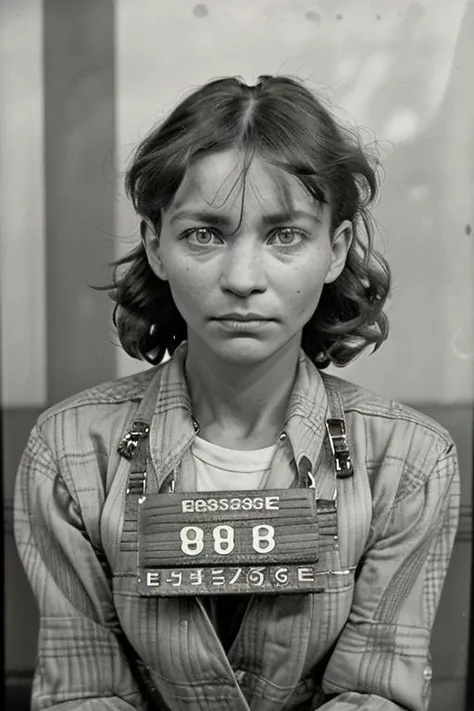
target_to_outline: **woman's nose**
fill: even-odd
[[[263,248],[242,240],[242,242],[237,241],[225,256],[222,267],[221,278],[221,284],[222,288],[233,292],[238,295],[245,296],[254,291],[264,291],[267,285],[266,272],[264,266]]]

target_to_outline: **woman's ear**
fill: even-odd
[[[326,284],[333,282],[340,276],[345,266],[348,252],[353,240],[353,227],[351,221],[345,219],[336,229],[333,234],[331,240],[331,257],[329,266],[325,281]]]
[[[145,250],[150,267],[157,276],[164,281],[168,280],[160,252],[160,238],[155,227],[148,218],[142,218],[140,225],[141,240]]]

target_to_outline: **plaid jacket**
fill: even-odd
[[[15,533],[18,551],[39,604],[41,621],[32,702],[33,711],[50,707],[63,711],[127,710],[148,708],[131,656],[138,655],[160,698],[150,708],[184,711],[280,711],[356,711],[426,711],[429,702],[431,671],[429,649],[430,635],[457,527],[459,484],[455,447],[448,433],[426,416],[395,402],[387,401],[343,380],[319,373],[302,351],[286,422],[272,465],[268,488],[296,486],[304,468],[313,467],[318,495],[329,499],[337,495],[337,543],[319,559],[324,586],[318,594],[253,597],[231,649],[226,654],[200,600],[193,597],[161,598],[140,596],[136,589],[136,555],[127,547],[124,514],[129,464],[116,450],[149,387],[155,387],[157,394],[149,441],[155,491],[177,465],[181,466],[176,490],[192,490],[195,484],[190,447],[195,436],[190,399],[183,373],[184,343],[167,363],[135,375],[88,389],[44,412],[33,429],[19,467],[15,497]],[[325,422],[328,415],[328,390],[336,390],[342,401],[354,471],[353,477],[336,480],[324,454]]]

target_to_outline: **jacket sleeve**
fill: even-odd
[[[110,580],[107,570],[86,533],[74,493],[65,483],[57,461],[39,429],[34,427],[21,460],[16,480],[14,522],[15,537],[19,555],[39,605],[40,621],[36,667],[32,696],[32,711],[49,708],[65,711],[127,711],[145,708],[119,639],[121,631],[114,609]]]
[[[319,707],[320,711],[427,711],[432,677],[429,648],[431,632],[454,541],[458,520],[459,498],[459,482],[457,458],[454,444],[444,444],[442,454],[438,455],[435,466],[422,477],[407,466],[395,496],[385,504],[374,518],[374,534],[359,567],[350,615],[326,667],[322,689],[328,701]]]

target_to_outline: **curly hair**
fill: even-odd
[[[227,77],[208,82],[190,94],[138,146],[126,175],[126,192],[142,221],[151,222],[159,235],[162,212],[169,207],[191,163],[209,154],[231,148],[241,149],[250,160],[256,155],[296,177],[312,197],[331,206],[331,230],[345,220],[352,222],[353,238],[342,273],[334,282],[325,285],[317,309],[302,330],[302,348],[318,368],[346,365],[370,345],[376,351],[388,336],[388,322],[383,308],[390,290],[390,270],[384,258],[375,250],[373,242],[373,219],[369,209],[378,195],[377,162],[361,146],[357,132],[339,124],[320,100],[297,79],[286,76],[260,76],[257,85],[249,86],[237,77]],[[186,324],[174,302],[168,282],[160,280],[150,268],[143,243],[114,263],[113,284],[106,287],[115,303],[113,319],[122,346],[129,355],[156,364],[161,362],[167,352],[171,355],[187,334]]]

